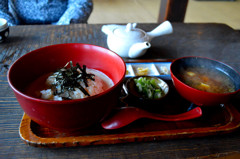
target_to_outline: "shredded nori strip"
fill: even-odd
[[[95,81],[94,77],[96,76],[93,74],[88,74],[86,71],[86,65],[83,65],[83,69],[77,62],[75,67],[73,66],[72,61],[70,61],[62,68],[55,72],[56,76],[56,83],[52,86],[56,86],[55,87],[54,95],[59,95],[63,93],[65,92],[63,91],[74,91],[74,88],[79,88],[85,95],[90,96],[89,94],[83,87],[80,83],[81,81],[84,82],[86,88],[87,86],[88,88],[88,84],[87,80],[89,79]],[[70,68],[67,68],[67,67],[70,63]],[[67,99],[71,99],[70,96],[68,98],[64,97]]]

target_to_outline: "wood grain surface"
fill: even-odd
[[[44,46],[63,43],[87,43],[107,47],[106,42],[106,36],[101,31],[101,25],[76,24],[65,26],[41,25],[15,26],[10,28],[10,36],[6,42],[0,44],[0,154],[1,158],[115,158],[181,158],[207,158],[233,156],[239,156],[240,152],[240,131],[238,130],[230,134],[199,138],[144,142],[124,144],[108,145],[93,146],[69,148],[38,148],[26,145],[21,139],[19,135],[19,126],[23,112],[7,82],[7,68],[17,59],[28,52]],[[240,69],[240,33],[223,24],[185,24],[173,23],[174,33],[170,35],[155,38],[152,42],[152,46],[141,59],[151,59],[155,58],[166,59],[172,59],[184,56],[188,56],[192,55],[209,57],[226,63],[239,71]],[[139,24],[138,27],[150,32],[155,27],[159,24]],[[239,95],[233,102],[239,105],[240,101]]]
[[[123,128],[114,130],[106,130],[101,127],[100,124],[88,129],[75,131],[76,132],[60,132],[40,125],[31,120],[31,118],[24,114],[21,122],[20,127],[19,133],[24,142],[32,146],[39,147],[44,147],[55,148],[64,147],[87,146],[99,145],[114,144],[124,143],[139,142],[154,141],[179,139],[188,138],[194,138],[206,136],[219,135],[233,132],[240,128],[240,115],[238,111],[231,105],[227,105],[223,108],[219,107],[202,109],[204,114],[199,118],[196,119],[178,122],[168,122],[145,119],[138,120]],[[178,99],[177,103],[183,104]]]

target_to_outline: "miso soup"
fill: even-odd
[[[226,75],[222,72],[218,70],[214,69],[209,69],[198,67],[191,67],[181,71],[179,77],[180,75],[180,80],[191,87],[202,91],[214,93],[228,93],[233,92],[235,91],[235,87],[231,79]]]

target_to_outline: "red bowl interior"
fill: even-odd
[[[181,95],[186,99],[192,102],[197,105],[202,106],[212,106],[221,104],[225,104],[227,102],[240,91],[240,74],[232,68],[229,66],[221,62],[207,58],[201,57],[183,57],[173,61],[170,67],[171,74],[172,80],[176,89],[179,93]],[[182,81],[181,81],[179,76],[180,72],[180,70],[185,69],[188,67],[199,66],[201,65],[207,68],[210,68],[218,70],[225,74],[231,79],[234,84],[235,88],[235,91],[230,93],[211,93],[203,91],[198,90],[187,85]]]
[[[45,126],[62,130],[69,130],[87,127],[87,126],[92,125],[100,121],[109,114],[109,113],[116,104],[119,96],[123,80],[125,76],[126,68],[125,64],[121,57],[106,48],[88,44],[71,43],[69,44],[61,44],[44,47],[28,53],[17,60],[10,68],[8,74],[8,81],[24,111],[36,122]],[[32,82],[44,74],[55,71],[64,66],[68,61],[72,61],[74,65],[78,62],[81,65],[85,65],[89,68],[98,70],[106,74],[114,82],[114,86],[104,92],[97,95],[82,99],[61,101],[52,101],[39,99],[28,96],[24,92],[27,86]]]

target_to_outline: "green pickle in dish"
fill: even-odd
[[[135,78],[134,81],[138,90],[138,92],[142,94],[145,98],[150,99],[158,99],[164,96],[165,96],[165,94],[161,87],[159,85],[157,80],[153,78],[141,77],[137,78]]]

